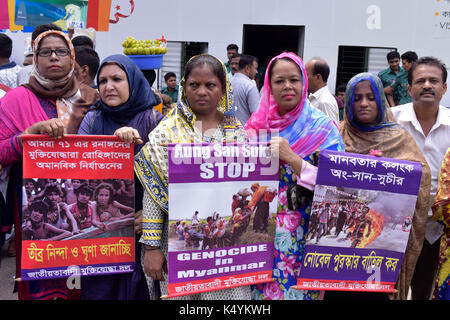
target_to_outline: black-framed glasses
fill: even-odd
[[[49,49],[46,48],[39,50],[37,54],[41,57],[48,57],[52,55],[53,53],[53,51],[56,55],[57,56],[66,56],[70,54],[70,50],[62,48],[60,49]]]

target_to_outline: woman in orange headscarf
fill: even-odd
[[[33,43],[34,59],[33,70],[30,76],[29,83],[10,90],[2,98],[0,102],[0,165],[10,168],[9,188],[15,192],[14,196],[10,197],[12,210],[7,213],[10,220],[14,219],[14,224],[16,228],[17,266],[17,274],[20,275],[21,229],[22,202],[22,136],[28,134],[46,134],[53,138],[59,138],[68,133],[76,133],[81,122],[88,109],[98,100],[98,94],[96,90],[77,82],[74,74],[75,60],[75,53],[70,39],[57,26],[50,24],[37,26],[33,32]],[[40,299],[68,298],[68,291],[65,279],[59,280],[43,280],[22,282],[18,284],[19,290],[19,300]]]

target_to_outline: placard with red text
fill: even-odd
[[[74,275],[89,276],[132,272],[134,268],[134,204],[133,145],[121,141],[115,136],[92,136],[70,135],[60,139],[54,139],[40,135],[28,135],[23,138],[23,187],[24,197],[22,220],[22,261],[21,280],[30,280],[64,278]]]

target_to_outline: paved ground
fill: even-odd
[[[1,249],[0,274],[0,301],[7,300],[17,300],[17,293],[13,293],[14,285],[14,281],[13,277],[15,274],[15,270],[16,262],[15,257],[7,257],[7,252],[8,244],[5,244]]]

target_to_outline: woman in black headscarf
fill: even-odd
[[[141,71],[132,60],[123,55],[112,55],[103,60],[99,68],[97,76],[97,83],[100,94],[100,100],[96,106],[87,114],[80,127],[78,134],[105,135],[112,135],[118,133],[119,136],[125,138],[124,131],[134,135],[135,139],[140,138],[145,143],[148,139],[148,135],[159,122],[163,116],[152,108],[160,103],[159,98],[153,92],[150,86]],[[139,151],[143,144],[135,144],[135,154]],[[135,131],[131,130],[132,127]]]
[[[159,103],[158,98],[153,92],[145,77],[133,61],[123,55],[113,55],[108,57],[101,63],[97,76],[97,83],[100,94],[100,101],[85,117],[77,134],[100,135],[115,135],[127,142],[136,142],[134,152],[137,153],[148,140],[148,135],[157,125],[164,116],[152,108]],[[112,275],[82,278],[82,299],[104,299],[111,300],[124,299],[128,300],[149,299],[148,288],[140,262],[141,250],[141,244],[136,240],[135,260],[135,272],[128,274]],[[142,208],[143,189],[139,181],[135,178],[135,212],[139,212]]]

